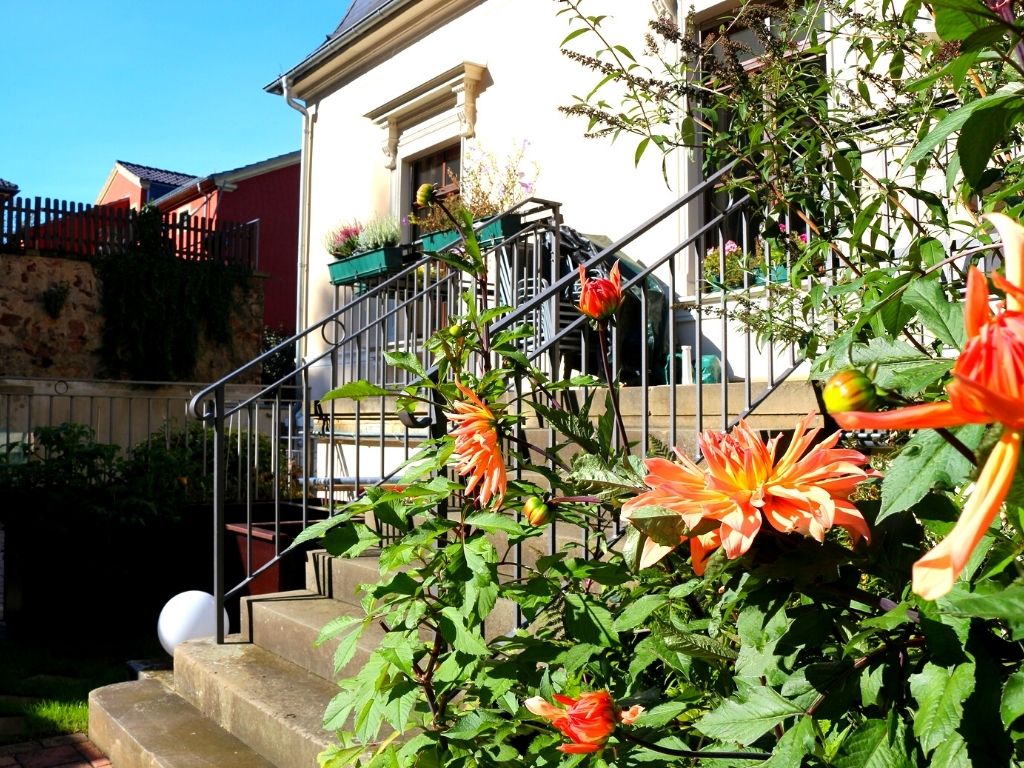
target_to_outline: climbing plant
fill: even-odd
[[[153,206],[146,206],[136,215],[136,240],[128,249],[103,256],[97,264],[104,324],[101,351],[102,361],[109,374],[147,381],[175,381],[189,378],[194,373],[200,341],[204,337],[217,344],[231,344],[230,322],[235,288],[247,288],[248,271],[211,259],[196,261],[179,258],[175,253],[174,243],[163,230],[161,212]]]

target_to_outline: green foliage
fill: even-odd
[[[425,442],[406,467],[399,487],[374,488],[298,538],[320,539],[335,556],[354,556],[378,547],[380,578],[362,587],[363,615],[330,623],[321,639],[339,639],[335,662],[343,670],[365,632],[383,630],[368,661],[343,680],[324,717],[340,744],[322,755],[325,766],[637,765],[676,759],[681,764],[891,768],[897,766],[1024,765],[1024,649],[1024,531],[1018,486],[1004,516],[981,530],[949,593],[927,601],[911,591],[913,563],[951,532],[999,429],[979,424],[894,438],[876,463],[887,471],[884,482],[861,485],[853,498],[871,534],[854,546],[846,530],[833,528],[819,541],[765,521],[742,557],[718,548],[696,574],[684,540],[710,532],[669,505],[635,508],[627,534],[616,531],[622,503],[644,490],[646,469],[616,435],[614,386],[598,416],[592,383],[554,382],[529,366],[513,332],[491,338],[492,313],[476,295],[466,315],[425,343],[431,362],[407,353],[388,358],[418,380],[404,391],[389,392],[367,382],[349,382],[330,397],[395,396],[408,407],[426,390],[448,414],[464,416],[467,386],[494,410],[477,418],[493,429],[474,445],[500,445],[512,473],[501,505],[466,491],[468,446],[449,433]],[[655,22],[643,57],[604,36],[603,16],[584,12],[585,0],[558,0],[571,25],[562,45],[595,42],[596,53],[569,55],[597,72],[597,85],[566,112],[587,117],[591,136],[636,136],[635,163],[652,150],[699,146],[710,170],[735,157],[741,161],[724,191],[747,191],[764,210],[762,224],[796,218],[812,233],[807,247],[768,228],[752,256],[785,256],[791,270],[786,298],[804,324],[785,331],[806,346],[817,379],[848,368],[870,369],[882,408],[944,401],[951,371],[968,340],[959,297],[964,273],[953,267],[978,257],[962,243],[981,237],[976,207],[1021,206],[1016,34],[979,0],[949,0],[934,8],[939,41],[918,32],[929,11],[918,2],[863,9],[839,0],[815,7],[744,5],[702,41],[664,19]],[[606,689],[619,706],[646,709],[633,725],[615,724],[600,755],[580,757],[558,751],[565,739],[524,702]],[[521,513],[539,500],[581,539],[523,557],[548,536]],[[825,72],[820,56],[837,45],[848,46],[850,74]],[[476,242],[467,236],[455,266],[486,277]],[[729,28],[748,29],[757,41],[759,66],[749,68],[751,45],[730,39]],[[638,569],[641,554],[650,542],[673,550],[650,568]],[[551,450],[525,438],[534,418],[552,431]],[[457,207],[446,214],[465,234],[473,216]],[[399,532],[385,539],[367,520],[370,513]],[[522,620],[503,635],[493,628],[509,611]],[[741,500],[760,513],[761,496],[748,493]],[[393,728],[402,738],[379,740]]]
[[[248,285],[248,272],[214,258],[194,261],[176,257],[172,240],[163,234],[161,212],[152,206],[145,206],[137,215],[138,237],[129,249],[99,258],[96,265],[104,324],[100,351],[103,363],[111,377],[126,376],[139,381],[170,381],[189,380],[194,371],[200,342],[204,335],[210,342],[228,346],[231,341],[231,319],[236,290],[245,290]]]
[[[363,225],[358,237],[359,245],[359,250],[372,250],[389,246],[397,246],[400,240],[400,231],[397,219],[392,216],[378,216],[370,219]]]

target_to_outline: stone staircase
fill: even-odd
[[[117,768],[315,768],[317,754],[335,741],[333,735],[322,728],[323,712],[338,690],[332,661],[337,642],[314,646],[321,628],[331,619],[343,614],[363,615],[358,605],[357,584],[378,579],[376,557],[341,562],[318,551],[307,553],[306,589],[242,599],[240,634],[228,636],[226,644],[218,645],[211,639],[184,642],[175,649],[173,676],[142,679],[95,689],[89,699],[89,735]],[[381,637],[372,627],[362,636],[356,655],[338,677],[349,675],[365,662]]]

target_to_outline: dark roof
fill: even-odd
[[[117,163],[144,181],[176,187],[198,178],[194,175],[175,172],[151,167],[119,160]]]
[[[347,38],[366,22],[373,23],[371,17],[376,15],[382,19],[399,10],[406,4],[404,0],[353,0],[336,29],[312,52],[285,74],[290,80],[303,75],[324,58],[343,47]],[[264,90],[271,93],[281,94],[282,89],[279,77],[265,86]]]
[[[17,185],[2,178],[0,178],[0,193],[2,193],[11,196],[15,195],[21,190]]]
[[[341,35],[369,16],[382,6],[386,4],[390,0],[354,0],[342,20],[336,29],[329,37],[333,39]]]

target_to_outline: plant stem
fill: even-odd
[[[607,329],[606,323],[602,322],[598,328],[600,354],[606,381],[608,385],[610,398],[614,416],[621,443],[626,456],[630,454],[628,439],[620,411],[616,386],[611,374],[608,358]]]
[[[763,761],[772,757],[771,753],[732,751],[700,751],[676,749],[648,742],[633,735],[622,729],[617,729],[616,734],[619,738],[658,753],[680,757],[712,759],[739,759]]]

